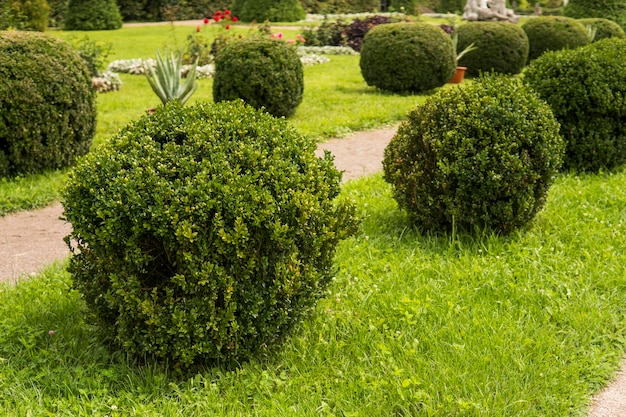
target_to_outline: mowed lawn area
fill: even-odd
[[[0,285],[0,416],[401,416],[585,416],[591,395],[609,382],[623,357],[626,329],[626,174],[622,168],[596,174],[559,173],[545,207],[529,227],[504,237],[486,233],[420,234],[410,223],[391,196],[391,188],[379,174],[346,183],[341,193],[355,201],[363,221],[359,235],[342,242],[336,257],[337,275],[328,294],[275,355],[245,363],[235,370],[209,366],[192,375],[163,364],[137,363],[121,352],[110,352],[94,328],[83,322],[84,305],[62,263],[51,265],[45,272],[12,286]],[[358,56],[329,56],[331,62],[305,68],[305,98],[290,121],[297,130],[320,141],[352,132],[399,123],[409,111],[425,99],[427,95],[391,95],[367,86],[360,75]],[[98,129],[93,146],[100,146],[126,124],[160,103],[143,76],[123,74],[121,91],[98,95]],[[50,33],[64,38],[85,36],[114,44],[109,59],[147,58],[176,39],[181,43],[195,28],[166,26],[130,27],[115,32]],[[57,199],[66,175],[64,171],[0,181],[0,211],[4,213],[41,206]],[[203,79],[191,101],[212,101],[211,79]],[[293,39],[298,30],[281,30]]]

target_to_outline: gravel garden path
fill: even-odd
[[[15,282],[36,274],[43,267],[57,260],[63,260],[69,255],[69,251],[62,238],[71,232],[71,226],[60,219],[63,209],[60,203],[55,203],[43,209],[0,217],[0,278],[0,282]],[[316,153],[322,156],[324,149],[334,153],[337,169],[344,171],[343,180],[346,181],[374,173],[381,170],[384,149],[395,133],[397,127],[392,127],[374,131],[360,132],[346,138],[333,140],[320,144]],[[626,417],[626,362],[614,381],[594,398],[589,417]]]

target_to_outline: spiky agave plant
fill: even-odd
[[[160,99],[164,105],[170,101],[174,100],[178,100],[183,104],[187,101],[196,90],[198,86],[196,79],[196,74],[197,60],[191,67],[184,82],[181,86],[182,74],[182,57],[181,53],[170,52],[169,57],[163,57],[158,50],[156,53],[156,68],[146,64],[146,76],[151,87]]]

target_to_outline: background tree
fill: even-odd
[[[570,0],[565,7],[563,12],[565,16],[575,18],[605,18],[613,21],[619,24],[622,28],[626,30],[626,0]]]
[[[109,30],[122,28],[122,18],[115,0],[69,0],[64,23],[64,29],[69,30]]]
[[[299,0],[235,0],[231,11],[241,20],[249,22],[252,21],[262,22],[266,21],[277,22],[290,22],[304,19],[306,14]]]
[[[49,9],[48,3],[44,0],[20,0],[8,1],[0,0],[0,30],[4,30],[8,28],[12,28],[20,30],[43,31],[47,28]]]

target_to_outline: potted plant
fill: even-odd
[[[456,54],[456,63],[466,54],[476,49],[475,43],[473,42],[465,48],[460,52],[457,52],[458,36],[455,31],[452,35],[452,39],[454,47]],[[460,66],[459,67],[457,63],[456,71],[449,82],[457,84],[463,82],[465,72],[467,69],[466,67]]]

